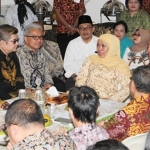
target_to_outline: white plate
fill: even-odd
[[[115,101],[109,100],[100,99],[100,104],[99,115],[97,119],[98,120],[99,120],[106,117],[111,115],[115,113],[121,109],[128,104],[124,103],[116,102]]]
[[[139,134],[135,136],[132,136],[122,141],[123,144],[129,148],[129,150],[144,150],[146,138],[147,138],[147,133],[142,133],[144,134]]]

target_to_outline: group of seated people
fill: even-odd
[[[136,135],[142,133],[148,132],[150,128],[149,117],[150,119],[150,87],[149,89],[150,83],[150,66],[140,66],[133,71],[133,75],[130,84],[130,91],[133,98],[131,102],[114,114],[110,120],[100,122],[96,124],[96,118],[100,108],[100,104],[99,97],[95,90],[87,86],[74,87],[70,91],[68,97],[68,102],[69,114],[73,124],[74,128],[65,134],[59,134],[53,135],[49,129],[44,128],[44,120],[42,112],[39,105],[33,100],[29,99],[20,99],[13,102],[9,107],[6,113],[5,118],[5,125],[3,129],[7,131],[9,138],[9,142],[7,146],[8,150],[15,150],[19,149],[24,150],[29,149],[50,150],[54,148],[60,150],[104,150],[102,149],[111,150],[119,150],[121,149],[128,150],[128,148],[120,142],[128,137]],[[148,146],[149,144],[145,145]]]
[[[142,0],[126,0],[126,4],[128,11],[123,12],[120,16],[120,21],[116,22],[114,26],[114,34],[104,34],[97,37],[93,35],[94,29],[91,17],[87,15],[83,15],[78,18],[78,22],[77,29],[80,36],[70,41],[67,47],[63,61],[58,44],[51,41],[44,40],[45,31],[42,23],[36,20],[28,25],[22,26],[23,30],[23,42],[19,43],[18,29],[12,25],[4,24],[0,26],[0,100],[6,100],[18,96],[18,89],[25,89],[30,93],[34,89],[42,88],[46,90],[54,85],[58,91],[65,92],[69,89],[68,101],[69,113],[75,128],[67,133],[67,135],[61,135],[53,136],[44,126],[44,122],[42,113],[38,105],[32,100],[18,100],[11,104],[5,116],[5,120],[7,131],[10,141],[7,146],[9,150],[14,149],[50,149],[55,148],[67,150],[87,150],[96,149],[101,143],[106,141],[116,145],[125,147],[116,142],[121,141],[130,136],[147,132],[150,128],[150,108],[150,68],[149,64],[150,48],[150,35],[148,30],[150,30],[150,19],[141,8],[142,4]],[[130,95],[132,100],[123,108],[113,115],[111,119],[107,121],[103,121],[96,125],[96,117],[99,110],[99,98],[106,99],[110,99],[119,102],[123,102]],[[137,21],[141,23],[140,15],[145,16],[143,24],[138,26]],[[20,25],[23,23],[20,15]],[[108,139],[114,139],[109,141]]]

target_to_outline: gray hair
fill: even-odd
[[[24,32],[24,36],[25,36],[29,34],[31,29],[35,28],[41,30],[43,33],[43,29],[42,26],[38,24],[33,22],[33,23],[30,24],[25,27]]]

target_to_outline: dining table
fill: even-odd
[[[55,114],[52,119],[52,124],[50,126],[46,127],[53,135],[60,134],[67,134],[67,130],[68,131],[74,128],[73,124],[72,123],[69,114],[68,109],[66,109],[67,105],[67,103],[63,103],[65,104],[59,104],[55,105]],[[126,103],[122,103],[111,100],[109,100],[99,99],[100,103],[100,105],[99,112],[97,117],[96,122],[99,122],[103,120],[109,120],[113,115],[115,113],[122,108],[128,104]],[[1,134],[1,131],[0,134],[0,150],[6,150],[6,146],[5,146],[7,142],[6,141],[8,138],[6,134]],[[5,123],[4,121],[5,115],[7,111],[8,110],[0,110],[0,125],[4,124]],[[14,101],[20,98],[17,97],[12,99],[10,99],[6,101],[10,104]],[[46,108],[45,112],[47,112],[49,116],[50,115],[47,110],[49,110]],[[61,120],[56,118],[63,118],[63,120],[62,122]],[[63,121],[65,120],[67,120],[67,121]],[[68,121],[69,119],[70,121]]]

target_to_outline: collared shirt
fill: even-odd
[[[150,128],[150,96],[146,94],[142,96],[140,96],[134,99],[126,106],[116,113],[115,113],[113,117],[104,124],[104,128],[106,129],[109,134],[110,138],[119,140],[121,141],[128,137],[143,133],[148,132]]]
[[[87,124],[87,125],[79,127],[77,127],[74,129],[68,132],[68,136],[74,141],[76,145],[78,150],[86,150],[87,147],[94,144],[99,141],[104,140],[109,138],[109,136],[106,130],[101,127],[97,126],[94,124]]]
[[[40,49],[36,50],[36,53],[35,53],[31,50],[24,44],[25,45],[20,46],[17,50],[17,56],[18,56],[21,68],[21,73],[23,74],[25,83],[25,87],[27,88],[31,88],[42,87],[46,84],[53,84],[53,82],[50,71],[49,62],[48,58],[42,53]]]
[[[89,43],[85,43],[82,39],[81,36],[80,36],[75,39],[69,42],[69,43],[66,50],[64,61],[64,68],[66,72],[65,75],[68,79],[73,73],[78,74],[80,69],[83,64],[85,60],[89,55],[94,54],[97,49],[96,48],[98,38],[96,36],[92,36],[92,38],[90,42]]]
[[[13,26],[17,28],[18,30],[19,39],[19,43],[20,45],[24,43],[23,33],[24,29],[24,27],[25,27],[35,21],[39,21],[38,20],[37,16],[33,14],[33,13],[29,7],[25,5],[27,11],[26,13],[28,18],[26,18],[25,17],[23,26],[20,26],[20,24],[18,18],[18,4],[17,4],[15,5],[14,5],[8,8],[5,19],[5,23]]]
[[[60,51],[60,49],[57,43],[51,41],[45,40],[44,39],[42,47],[40,48],[42,53],[48,58],[49,62],[49,66],[51,74],[52,77],[56,76],[57,78],[59,75],[63,75],[64,71],[63,66],[63,62],[62,57]]]
[[[83,10],[84,11],[85,9],[84,0],[80,0],[80,2],[78,3],[74,2],[74,0],[54,0],[53,8],[56,9],[60,9],[60,13],[64,18],[68,24],[73,25],[74,25],[76,20],[79,15],[79,10]],[[68,30],[61,21],[57,19],[57,32],[60,33],[67,33]]]
[[[18,96],[18,91],[19,89],[23,89],[25,88],[24,83],[24,79],[21,73],[20,68],[18,57],[17,57],[15,52],[10,53],[6,58],[6,56],[0,49],[0,99],[3,100],[4,100],[16,97]]]
[[[30,135],[25,138],[20,142],[16,144],[13,148],[13,150],[76,150],[75,144],[73,142],[70,138],[64,135],[55,135],[53,136],[48,130],[44,129],[43,131]]]
[[[138,13],[137,13],[132,16],[131,16],[129,12],[127,11],[122,12],[119,17],[119,20],[121,20],[125,21],[128,27],[128,31],[127,36],[132,39],[132,35],[135,31],[137,29],[142,28],[140,29],[150,30],[150,16],[143,10],[139,10]]]

